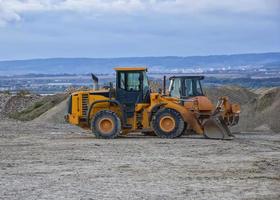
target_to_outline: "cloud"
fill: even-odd
[[[144,14],[150,13],[157,14],[174,14],[178,15],[187,14],[194,14],[198,15],[204,13],[222,10],[226,12],[239,13],[267,14],[269,15],[278,13],[280,8],[280,0],[230,0],[223,1],[213,0],[0,0],[0,25],[6,24],[10,22],[20,21],[25,14],[52,12],[60,12],[65,11],[83,13],[87,15],[96,14],[119,14],[123,15]]]

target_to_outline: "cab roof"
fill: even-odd
[[[114,70],[119,71],[147,71],[147,68],[145,67],[116,67],[118,68],[114,68]]]

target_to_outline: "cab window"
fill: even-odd
[[[185,95],[188,96],[199,96],[203,95],[202,89],[201,86],[200,81],[196,79],[186,79],[185,82]]]
[[[125,90],[126,89],[125,82],[125,73],[120,73],[120,84],[119,82],[120,88]]]
[[[170,95],[173,97],[179,97],[180,99],[181,94],[180,96],[181,84],[181,80],[179,79],[173,79],[171,85],[170,92],[171,90]]]
[[[128,72],[130,73],[124,72],[120,72],[119,79],[119,84],[120,88],[125,90],[128,91],[140,91],[141,87],[140,77],[140,73],[138,72]]]
[[[143,86],[144,94],[148,93],[146,92],[150,90],[148,78],[146,73],[144,73],[143,76]]]

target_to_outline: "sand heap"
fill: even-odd
[[[14,95],[5,93],[0,93],[0,119],[11,118],[17,120],[25,121],[29,121],[34,119],[38,117],[63,101],[67,96],[68,95],[63,93],[61,94],[43,96],[35,94],[18,94]]]
[[[252,91],[248,89],[236,86],[225,86],[221,87],[214,87],[206,88],[204,89],[206,94],[210,99],[213,103],[217,103],[219,97],[226,96],[228,96],[231,102],[238,103],[242,105],[246,104],[250,102],[254,99],[257,98],[258,95]]]
[[[11,113],[16,112],[20,112],[24,110],[38,101],[43,98],[42,96],[34,94],[24,94],[26,95],[19,94],[13,95],[5,93],[1,93],[0,96],[0,118],[6,118]]]
[[[43,123],[41,122],[48,123],[56,123],[60,124],[61,123],[65,123],[64,116],[66,115],[68,104],[67,105],[68,100],[66,99],[43,114],[34,120],[33,121],[33,122],[38,123]]]
[[[6,104],[4,108],[4,112],[7,113],[16,112],[14,111],[20,112],[27,108],[28,107],[32,105],[36,102],[42,99],[43,97],[39,95],[34,94],[31,94],[27,95],[16,95],[11,97]]]
[[[11,95],[3,93],[0,93],[0,119],[5,118],[6,115],[5,114],[4,109],[5,111],[5,106],[11,97]]]
[[[219,96],[228,96],[231,102],[238,103],[241,105],[241,112],[239,124],[233,129],[239,131],[252,131],[261,130],[259,131],[271,130],[275,132],[280,132],[279,114],[280,112],[280,88],[272,88],[268,89],[264,88],[260,88],[256,90],[250,90],[245,88],[237,87],[226,86],[222,87],[207,88],[206,92],[210,99],[215,102]]]
[[[280,88],[272,88],[264,91],[265,92],[260,93],[258,97],[255,101],[251,103],[251,106],[248,106],[255,115],[256,116],[252,116],[252,119],[255,119],[255,123],[261,126],[256,126],[256,128],[262,127],[263,126],[267,126],[272,130],[276,132],[280,132],[280,120],[279,116],[280,112]]]

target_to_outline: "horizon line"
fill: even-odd
[[[21,61],[40,60],[62,59],[105,59],[117,59],[136,58],[166,58],[170,57],[177,58],[184,58],[199,57],[203,57],[222,56],[229,56],[248,55],[267,54],[280,54],[280,51],[276,51],[274,52],[263,52],[253,53],[255,52],[249,53],[245,53],[227,54],[217,54],[201,55],[183,56],[170,55],[162,56],[132,56],[108,57],[48,57],[44,58],[42,57],[34,58],[18,59],[14,59],[0,60],[0,62],[6,62]]]

